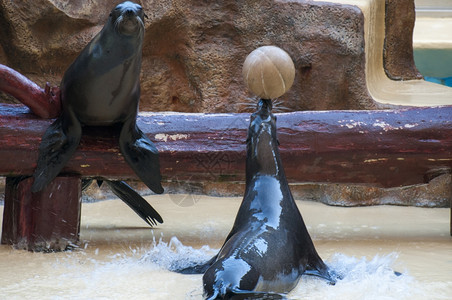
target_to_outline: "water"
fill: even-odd
[[[151,230],[119,200],[83,204],[80,249],[70,252],[46,254],[12,250],[10,246],[0,246],[0,295],[4,299],[202,299],[202,275],[183,275],[168,271],[174,267],[207,260],[217,252],[231,227],[241,199],[229,198],[201,197],[195,206],[181,207],[174,204],[167,195],[146,197],[164,218],[166,223]],[[316,203],[297,201],[306,223],[319,253],[331,268],[343,274],[344,278],[333,287],[320,279],[304,276],[297,287],[287,296],[291,299],[449,299],[452,294],[452,240],[449,234],[449,209],[435,209],[387,206],[351,208],[331,207]],[[403,276],[395,276],[394,271],[402,272]]]

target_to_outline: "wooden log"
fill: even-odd
[[[42,118],[54,118],[60,114],[61,110],[60,91],[58,87],[50,87],[48,83],[44,89],[40,88],[37,84],[18,72],[4,65],[0,64],[0,91],[3,91],[13,96],[27,106],[38,116]]]
[[[12,244],[16,249],[24,249],[32,251],[61,251],[76,245],[79,239],[81,202],[81,182],[79,177],[57,177],[41,192],[33,194],[30,189],[34,179],[30,177],[24,179],[19,177],[14,178],[8,177],[6,181],[5,194],[5,202],[1,244]]]
[[[384,187],[404,186],[426,182],[434,174],[449,172],[452,167],[452,106],[430,108],[415,108],[381,111],[348,111],[300,112],[277,114],[278,134],[281,154],[287,177],[292,182],[361,183]],[[250,114],[140,113],[137,124],[155,143],[160,152],[161,170],[164,180],[219,181],[240,181],[244,179],[245,165],[245,143]],[[51,120],[42,120],[27,112],[23,106],[1,104],[0,109],[0,174],[6,176],[31,175],[36,165],[40,139]],[[81,143],[74,156],[63,170],[64,174],[76,174],[83,177],[104,177],[114,179],[138,179],[124,160],[117,145],[118,133],[113,127],[95,128],[85,128]]]

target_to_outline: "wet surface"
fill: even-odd
[[[3,299],[125,299],[202,299],[202,275],[178,275],[167,270],[174,265],[206,260],[216,253],[232,226],[241,198],[220,198],[201,196],[180,196],[194,205],[187,207],[178,206],[175,195],[145,197],[164,217],[165,223],[151,229],[124,204],[119,199],[83,204],[80,249],[68,252],[46,254],[15,250],[6,245],[0,246],[0,293]],[[335,286],[328,286],[323,280],[303,276],[297,287],[288,295],[292,299],[448,299],[452,292],[452,239],[449,234],[450,209],[444,208],[424,208],[385,206],[348,208],[326,206],[315,202],[296,201],[299,207],[318,252],[328,265],[347,276]],[[395,270],[404,273],[398,277],[393,274]]]

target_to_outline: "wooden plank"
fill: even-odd
[[[11,95],[29,107],[37,115],[42,118],[53,118],[59,115],[61,111],[60,91],[58,87],[50,87],[48,83],[46,85],[44,89],[40,88],[37,84],[18,72],[4,65],[0,64],[0,90]]]
[[[322,182],[371,184],[384,187],[401,186],[427,182],[431,174],[449,172],[452,167],[452,106],[428,108],[415,108],[381,111],[352,111],[300,112],[277,114],[278,137],[280,142],[280,149],[287,177],[292,182]],[[240,181],[244,179],[245,165],[245,142],[250,114],[141,113],[137,124],[155,143],[160,153],[161,171],[165,181],[174,178],[196,181]],[[36,165],[37,151],[41,137],[51,120],[43,120],[29,113],[23,106],[0,104],[0,175],[8,176],[31,175]],[[92,128],[84,128],[84,135],[77,151],[63,171],[68,174],[77,174],[83,177],[101,176],[114,179],[138,179],[119,153],[117,141],[118,133],[114,128]]]

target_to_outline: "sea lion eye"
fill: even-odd
[[[117,17],[119,13],[117,12],[119,12],[121,8],[118,6],[114,8],[111,12],[109,16],[112,17]]]

